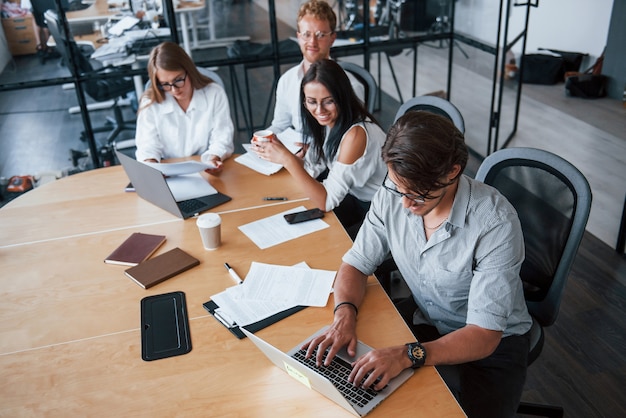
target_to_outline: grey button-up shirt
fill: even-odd
[[[532,322],[525,303],[519,271],[524,258],[524,243],[520,223],[515,209],[496,189],[463,175],[460,179],[458,188],[448,220],[426,240],[422,218],[403,208],[401,199],[381,187],[372,201],[371,208],[351,249],[344,256],[342,260],[366,274],[372,274],[390,252],[409,287],[420,310],[413,319],[415,323],[427,323],[436,327],[442,335],[471,324],[492,330],[503,331],[503,337],[523,334],[529,330]]]

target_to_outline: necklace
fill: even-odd
[[[425,229],[430,230],[435,230],[439,228],[448,218],[446,217],[437,225],[433,227],[428,227],[424,222],[423,224]]]

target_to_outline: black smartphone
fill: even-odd
[[[324,216],[324,212],[318,208],[314,208],[316,209],[312,209],[300,212],[293,213],[284,215],[285,220],[290,224],[300,223],[311,220],[321,218]]]

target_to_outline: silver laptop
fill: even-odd
[[[140,197],[165,210],[175,215],[184,219],[197,215],[202,212],[231,200],[230,197],[218,192],[208,195],[180,201],[176,200],[163,174],[158,170],[134,159],[116,150],[116,154],[136,192]]]
[[[349,356],[345,348],[341,350],[330,365],[326,367],[317,367],[313,356],[308,359],[304,360],[304,351],[299,348],[306,342],[325,331],[327,327],[323,328],[292,349],[287,353],[282,352],[270,344],[241,327],[243,333],[278,367],[284,370],[291,376],[308,387],[315,390],[333,401],[354,415],[359,416],[364,416],[370,412],[414,374],[414,370],[406,369],[388,383],[386,387],[380,391],[375,391],[370,388],[359,388],[347,381],[347,373],[351,370],[350,364],[358,358],[373,349],[359,341],[357,347],[357,352],[355,357]]]

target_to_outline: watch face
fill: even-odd
[[[422,346],[420,345],[415,345],[411,347],[411,352],[414,358],[419,361],[419,360],[423,360],[425,356],[425,352]]]
[[[426,356],[426,352],[423,346],[418,342],[416,343],[411,343],[407,344],[408,348],[408,355],[412,363],[412,368],[417,368],[425,364]]]

